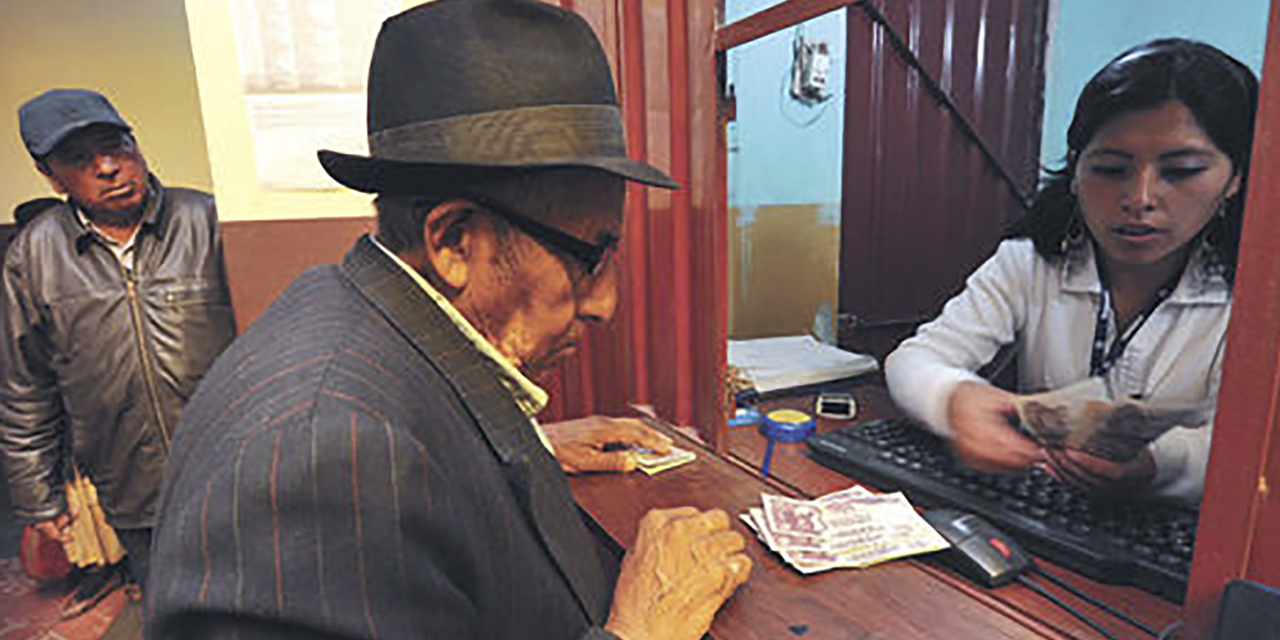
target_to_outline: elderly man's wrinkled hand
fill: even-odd
[[[729,529],[729,517],[721,510],[700,511],[691,507],[651,511],[642,519],[635,543],[624,559],[606,629],[624,640],[698,640],[707,632],[716,612],[734,591],[748,579],[753,563],[743,552],[745,541],[740,534]]]
[[[553,447],[555,455],[565,473],[602,472],[628,472],[637,468],[637,453],[634,448],[643,448],[659,453],[670,452],[671,439],[649,427],[639,420],[626,418],[613,418],[597,415],[580,419],[544,425],[544,430]]]

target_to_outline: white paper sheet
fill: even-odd
[[[728,342],[728,362],[741,370],[752,382],[759,393],[764,394],[774,391],[853,377],[875,371],[879,368],[875,359],[868,355],[850,352],[822,343],[808,335],[774,337]]]

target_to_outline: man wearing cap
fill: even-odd
[[[621,234],[625,180],[673,188],[663,172],[626,157],[620,115],[606,57],[587,24],[575,14],[535,0],[436,0],[386,20],[375,44],[368,85],[369,158],[322,151],[321,162],[333,178],[354,189],[377,193],[378,232],[358,240],[341,265],[320,267],[300,276],[215,365],[183,417],[165,482],[147,627],[150,638],[415,638],[697,640],[723,602],[749,575],[751,564],[723,512],[681,508],[649,512],[620,569],[585,526],[561,471],[626,470],[631,453],[606,451],[609,442],[665,448],[667,442],[633,422],[597,417],[539,428],[533,419],[547,397],[529,378],[573,350],[588,324],[609,320],[616,308],[617,274],[611,256]]]
[[[103,95],[83,89],[54,89],[29,100],[19,110],[20,133],[37,169],[65,199],[33,217],[17,235],[4,256],[0,302],[0,448],[16,515],[50,538],[67,541],[70,518],[63,484],[79,472],[92,480],[107,521],[117,532],[136,580],[145,581],[151,530],[159,512],[159,490],[170,441],[183,405],[211,363],[234,336],[234,326],[225,279],[213,200],[207,193],[163,186],[149,170],[130,128]]]

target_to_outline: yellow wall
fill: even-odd
[[[27,199],[52,194],[46,181],[37,173],[21,142],[17,122],[17,109],[26,99],[54,87],[84,87],[99,90],[111,99],[124,118],[134,126],[140,144],[153,170],[167,184],[188,186],[211,191],[213,187],[183,2],[172,0],[128,0],[120,3],[97,0],[10,0],[0,3],[0,224],[11,222],[13,206]]]
[[[838,307],[839,223],[839,205],[825,204],[766,205],[743,210],[736,207],[729,209],[730,221],[728,272],[729,294],[728,326],[730,339],[746,339],[771,336],[808,334],[813,331],[816,315],[823,314],[827,323],[833,323],[834,310]]]

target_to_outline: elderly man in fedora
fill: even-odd
[[[664,173],[626,157],[620,115],[605,55],[587,24],[573,13],[533,0],[436,0],[385,21],[376,43],[368,83],[370,158],[321,151],[321,163],[335,179],[356,190],[377,193],[378,232],[359,239],[339,266],[318,267],[299,277],[216,363],[184,414],[167,471],[156,538],[147,630],[150,638],[416,638],[694,640],[705,634],[716,611],[750,573],[751,563],[724,512],[681,508],[650,512],[619,569],[586,528],[561,471],[625,470],[635,466],[630,454],[604,445],[621,442],[664,450],[669,442],[633,421],[597,417],[540,428],[533,418],[547,397],[528,377],[572,351],[587,324],[608,320],[615,311],[617,282],[611,254],[620,237],[625,181],[674,188]]]

